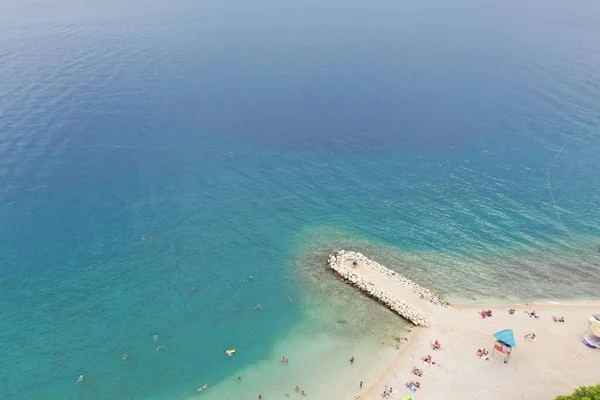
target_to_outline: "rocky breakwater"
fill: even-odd
[[[405,300],[393,295],[379,287],[374,283],[357,272],[353,267],[360,264],[374,270],[407,289],[416,296],[415,300],[420,301],[426,301],[439,306],[445,306],[449,305],[433,292],[420,286],[412,281],[357,252],[347,252],[341,249],[340,251],[329,255],[327,259],[326,264],[331,270],[343,280],[351,284],[363,293],[375,299],[402,317],[413,323],[414,325],[428,327],[434,323],[422,310]]]

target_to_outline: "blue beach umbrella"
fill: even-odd
[[[516,348],[516,344],[514,336],[512,329],[506,329],[495,333],[493,336],[497,339],[505,343],[513,348]]]

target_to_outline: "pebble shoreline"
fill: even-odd
[[[416,295],[436,305],[444,307],[450,305],[435,293],[419,285],[398,273],[383,266],[358,252],[341,250],[329,255],[326,261],[326,265],[338,276],[346,282],[355,286],[358,290],[381,303],[399,315],[417,326],[429,327],[433,324],[433,320],[415,307],[407,302],[392,295],[365,278],[352,269],[343,264],[347,261],[355,261],[365,265],[379,272],[388,277],[392,280],[401,284]]]

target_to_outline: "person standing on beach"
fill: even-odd
[[[363,386],[363,381],[360,381],[359,387],[361,391]]]

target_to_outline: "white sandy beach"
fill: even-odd
[[[512,306],[455,306],[449,309],[440,309],[435,314],[436,324],[430,328],[414,328],[412,336],[393,362],[380,372],[378,378],[364,386],[361,399],[379,399],[386,385],[393,387],[397,394],[391,397],[401,398],[410,394],[415,400],[470,399],[484,398],[491,400],[509,399],[550,400],[560,394],[570,393],[576,386],[600,383],[600,350],[589,349],[582,342],[582,336],[588,332],[587,318],[593,313],[600,313],[600,303],[567,305],[539,304]],[[493,333],[506,328],[514,329],[517,346],[508,363],[504,364],[502,353],[485,361],[475,356],[477,349],[482,347],[492,351],[494,344]],[[423,385],[414,394],[404,385],[409,380],[418,381]],[[438,363],[434,366],[427,366],[419,359],[431,354]],[[482,319],[478,313],[482,308],[491,309],[494,317]],[[532,341],[525,340],[522,335],[534,332],[538,337]],[[525,312],[534,310],[541,315],[539,319],[528,317]],[[421,378],[410,373],[415,366],[424,372]],[[437,339],[442,345],[440,350],[432,350],[431,343]],[[558,323],[551,320],[553,315],[565,317],[565,323]],[[516,308],[515,316],[508,313],[508,308]]]
[[[481,399],[496,400],[517,399],[538,400],[551,400],[560,394],[569,394],[575,387],[600,383],[600,350],[589,349],[582,342],[583,335],[588,332],[588,317],[600,312],[600,302],[562,304],[546,303],[510,305],[454,305],[448,308],[436,306],[419,298],[403,288],[363,265],[357,265],[356,269],[361,275],[423,310],[432,317],[435,322],[430,328],[414,327],[408,342],[386,367],[373,366],[380,369],[376,379],[364,383],[362,391],[356,391],[355,398],[366,399],[381,399],[386,385],[392,387],[395,393],[391,398],[401,399],[409,395],[415,400]],[[488,361],[475,357],[478,348],[485,348],[492,353],[495,341],[492,335],[496,332],[507,328],[513,329],[517,345],[508,363],[503,363],[504,355],[498,353]],[[414,393],[404,386],[407,381],[419,381],[422,387]],[[424,365],[420,358],[431,355],[438,364],[432,366]],[[482,318],[479,312],[483,309],[490,309],[494,312],[491,318]],[[412,374],[413,366],[423,370],[422,378]],[[441,350],[433,350],[431,345],[436,339],[442,344]],[[536,333],[536,340],[528,341],[524,337],[527,333]],[[536,310],[540,318],[529,317],[525,312]],[[565,323],[554,322],[552,316],[565,317]],[[517,312],[512,315],[507,311],[513,307]]]
[[[270,355],[258,363],[238,371],[226,381],[190,398],[220,399],[224,398],[257,399],[259,392],[264,400],[290,398],[381,400],[385,386],[394,388],[395,394],[390,398],[400,400],[409,395],[415,400],[485,399],[494,400],[553,400],[557,395],[571,393],[576,386],[600,383],[600,350],[589,349],[582,342],[583,335],[588,332],[588,317],[600,313],[600,302],[557,304],[544,303],[511,305],[505,304],[483,305],[454,304],[446,308],[423,300],[405,287],[396,283],[365,265],[346,265],[381,288],[403,299],[432,318],[435,323],[430,327],[413,327],[407,341],[395,342],[406,336],[405,325],[399,323],[397,331],[386,331],[381,337],[374,334],[355,338],[323,331],[316,335],[313,325],[324,317],[319,313],[305,325],[296,326],[292,335],[283,339],[273,349]],[[495,341],[492,334],[506,328],[513,329],[517,345],[509,362],[505,364],[503,355],[499,354],[488,361],[475,357],[478,348],[485,348],[492,352]],[[404,386],[407,381],[419,381],[422,387],[414,393]],[[425,366],[420,358],[428,355],[433,356],[437,364],[433,366]],[[483,309],[492,309],[493,317],[483,319],[479,313]],[[377,318],[401,318],[391,313],[382,312]],[[390,346],[391,340],[384,345],[382,340],[390,334],[394,336],[394,347]],[[412,374],[413,366],[421,369],[424,376],[418,377]],[[528,333],[536,333],[537,339],[530,341],[522,337]],[[430,344],[437,339],[443,347],[435,351]],[[306,391],[306,398],[293,389],[296,384]],[[536,310],[540,318],[529,317],[525,312]],[[552,316],[565,317],[565,323],[554,322]],[[290,358],[290,364],[283,364],[280,360],[283,354]],[[517,311],[514,315],[508,314],[511,307]],[[352,356],[356,358],[353,366],[348,359]],[[237,375],[244,376],[243,382],[236,380]],[[339,325],[338,329],[345,330],[346,325]],[[358,390],[361,379],[364,387]],[[355,296],[363,296],[357,291]]]

